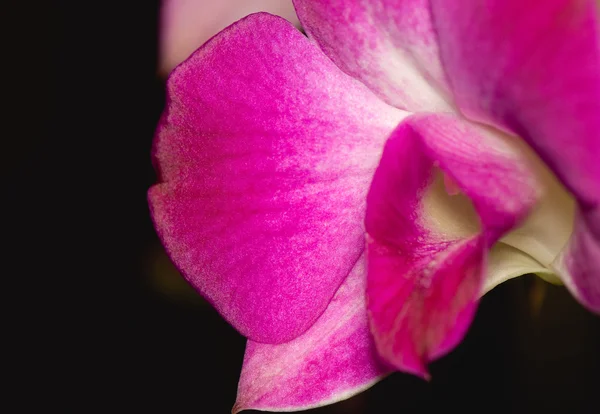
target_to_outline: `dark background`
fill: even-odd
[[[7,78],[7,85],[17,90],[9,105],[26,113],[22,119],[6,120],[14,129],[5,140],[2,166],[7,190],[4,235],[10,244],[8,257],[17,265],[4,278],[24,283],[18,290],[6,288],[9,324],[16,332],[7,342],[17,344],[10,358],[18,365],[9,379],[24,395],[22,408],[33,402],[60,412],[228,413],[233,404],[245,341],[184,283],[163,253],[149,218],[145,193],[155,180],[150,159],[151,138],[164,102],[163,81],[156,75],[159,2],[147,1],[137,4],[89,2],[45,4],[28,15],[24,32],[35,29],[34,39],[14,43],[5,53],[10,57],[8,67],[21,76]],[[485,297],[467,338],[454,352],[432,365],[433,381],[428,384],[407,375],[395,374],[356,398],[312,412],[319,413],[405,413],[456,410],[485,412],[600,413],[596,400],[600,390],[600,319],[583,309],[565,290],[526,276],[500,286]]]

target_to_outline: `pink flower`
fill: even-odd
[[[549,281],[562,282],[585,307],[600,313],[600,53],[597,6],[593,0],[428,0],[295,0],[296,10],[310,40],[281,18],[262,13],[249,16],[222,31],[173,71],[168,82],[168,102],[156,134],[154,156],[160,182],[149,190],[149,199],[156,228],[171,258],[185,276],[239,332],[249,339],[235,409],[298,410],[340,401],[368,387],[394,369],[427,377],[426,364],[450,351],[461,341],[472,319],[480,296],[501,282],[526,273],[536,273]]]

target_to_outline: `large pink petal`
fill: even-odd
[[[368,325],[365,300],[366,279],[364,258],[361,258],[336,294],[326,310],[309,330],[291,342],[277,345],[261,344],[248,340],[234,413],[246,409],[277,411],[297,411],[316,407],[344,400],[368,388],[390,372],[379,359]]]
[[[284,19],[266,14],[254,14],[234,24],[207,43],[173,71],[168,83],[168,104],[157,131],[154,156],[161,183],[150,189],[149,199],[156,228],[171,258],[185,276],[241,334],[257,342],[278,343],[290,340],[303,333],[323,311],[362,253],[364,246],[363,224],[366,194],[386,137],[402,117],[401,113],[378,100],[364,85],[344,74],[303,35]]]
[[[449,351],[461,340],[473,317],[480,294],[489,250],[499,237],[519,223],[529,212],[539,197],[536,179],[527,166],[527,161],[518,150],[511,137],[504,137],[479,128],[451,115],[415,115],[404,121],[388,140],[368,196],[366,222],[368,235],[368,307],[372,328],[378,349],[382,356],[400,370],[427,377],[426,364]],[[440,203],[436,200],[443,185],[443,177],[453,185],[448,187],[453,194],[455,187],[465,192],[450,203]]]
[[[494,125],[524,138],[534,149],[578,200],[580,211],[572,238],[561,259],[567,279],[566,284],[581,302],[593,310],[600,311],[600,256],[596,253],[600,247],[600,141],[600,38],[597,3],[593,0],[496,0],[474,1],[432,0],[434,23],[439,36],[440,53],[459,108],[470,119]]]
[[[322,49],[341,69],[363,82],[390,104],[412,111],[449,111],[452,105],[440,60],[436,38],[431,19],[428,0],[294,0],[297,14],[308,35],[314,39]]]

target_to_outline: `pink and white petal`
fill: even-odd
[[[161,6],[161,20],[159,66],[161,74],[166,75],[177,65],[184,60],[196,49],[214,35],[236,21],[252,13],[263,11],[284,17],[295,25],[299,25],[291,0],[245,0],[241,2],[237,0],[221,0],[217,1],[195,0],[163,0]]]
[[[376,98],[364,85],[344,74],[303,35],[284,19],[266,14],[254,14],[234,24],[207,43],[173,71],[167,86],[168,102],[156,134],[154,156],[160,182],[149,190],[149,203],[157,231],[171,258],[191,284],[204,295],[236,329],[253,341],[271,343],[287,342],[306,331],[321,314],[362,253],[364,246],[364,217],[366,194],[386,137],[404,115]]]
[[[553,263],[552,267],[557,273],[565,285],[577,300],[593,311],[600,314],[600,241],[597,234],[591,230],[585,216],[577,216],[575,223],[574,232],[570,239],[568,244]]]
[[[277,345],[264,344],[248,341],[238,389],[238,398],[233,410],[233,414],[246,409],[277,411],[298,411],[334,403],[351,397],[365,390],[391,372],[379,358],[368,325],[365,299],[366,273],[364,257],[362,257],[338,291],[323,314],[307,332],[290,342]]]
[[[460,342],[472,320],[483,285],[489,250],[501,236],[522,221],[532,209],[539,197],[536,178],[528,168],[528,163],[510,137],[492,133],[451,115],[416,115],[408,118],[396,129],[387,142],[367,198],[366,228],[368,233],[368,309],[373,334],[380,354],[397,369],[427,378],[426,364],[448,352]],[[444,188],[443,174],[464,193],[445,197],[439,191]]]
[[[577,200],[579,213],[574,233],[560,260],[563,271],[571,277],[567,285],[583,304],[592,310],[600,310],[600,259],[596,254],[600,246],[600,109],[600,32],[598,6],[596,0],[493,0],[457,2],[450,0],[431,0],[433,20],[438,34],[441,57],[459,109],[470,119],[496,126],[522,137],[548,165]]]
[[[440,62],[437,40],[430,15],[429,0],[361,0],[357,1],[335,0],[294,0],[297,14],[306,32],[341,69],[364,83],[390,104],[411,111],[451,111],[453,107],[443,69]]]

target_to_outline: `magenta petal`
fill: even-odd
[[[364,295],[366,280],[364,259],[361,258],[336,294],[326,310],[309,330],[291,342],[275,345],[248,342],[238,389],[238,397],[233,413],[247,409],[278,411],[297,411],[334,403],[350,397],[368,388],[389,373],[389,368],[385,368],[379,359],[369,330]]]
[[[387,102],[397,107],[413,111],[448,111],[452,106],[448,88],[440,61],[436,36],[432,24],[428,0],[294,0],[297,14],[307,33],[338,66],[347,73],[362,81]]]
[[[567,284],[583,304],[594,310],[600,309],[600,259],[596,253],[600,247],[600,38],[597,1],[593,0],[494,0],[476,1],[432,0],[434,23],[439,36],[440,53],[459,108],[468,118],[500,127],[522,137],[528,142],[578,200],[581,214],[575,232],[569,246],[565,251],[563,261],[571,278]]]
[[[149,201],[157,230],[171,258],[185,276],[241,334],[257,342],[278,343],[293,339],[307,330],[323,311],[362,253],[364,246],[363,223],[367,190],[386,137],[402,117],[401,113],[378,100],[364,85],[344,74],[307,39],[286,20],[267,14],[255,14],[236,23],[208,42],[174,70],[168,82],[168,104],[157,131],[154,156],[161,182],[149,190]]]
[[[409,118],[400,125],[388,140],[368,196],[366,226],[369,235],[368,250],[368,307],[372,329],[379,352],[388,361],[400,370],[427,377],[426,364],[449,351],[461,340],[473,317],[481,290],[488,251],[500,236],[515,226],[528,214],[538,197],[535,178],[526,167],[527,161],[511,143],[511,138],[491,134],[450,115],[417,115]],[[427,211],[428,194],[434,186],[434,180],[441,180],[439,170],[471,200],[481,226],[459,237],[444,231],[450,223],[436,221]]]

